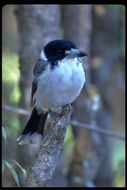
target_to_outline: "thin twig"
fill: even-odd
[[[92,124],[93,125],[89,124],[85,124],[80,122],[76,120],[72,120],[71,123],[72,125],[81,127],[82,128],[98,132],[99,133],[101,133],[108,136],[113,137],[120,140],[125,140],[125,136],[122,135],[115,132],[113,132],[109,130],[105,129],[107,130],[100,128],[102,127],[96,127]],[[30,113],[30,111],[24,109],[11,106],[6,105],[2,106],[2,108],[3,110],[13,112],[18,114],[29,115]]]
[[[20,108],[15,107],[13,106],[3,105],[2,108],[3,110],[12,112],[23,115],[29,115],[30,113],[30,111]]]
[[[106,129],[105,131],[105,129],[101,129],[101,127],[97,127],[92,124],[85,124],[75,120],[72,120],[71,123],[72,125],[81,127],[82,128],[90,130],[95,131],[99,133],[101,133],[108,136],[116,138],[120,140],[125,140],[125,136],[122,135],[115,132],[110,131]]]

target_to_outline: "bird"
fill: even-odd
[[[49,42],[43,47],[38,60],[33,69],[33,77],[31,93],[31,103],[32,111],[29,119],[21,134],[17,139],[19,145],[36,144],[38,140],[36,140],[38,136],[43,137],[44,128],[49,111],[56,113],[60,111],[64,105],[69,105],[74,102],[79,95],[85,83],[85,72],[83,66],[83,62],[81,57],[88,56],[85,52],[80,50],[76,47],[75,43],[69,40],[62,39],[58,39]]]

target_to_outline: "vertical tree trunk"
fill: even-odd
[[[65,5],[63,9],[64,11],[63,15],[64,23],[64,37],[67,39],[73,40],[77,45],[80,49],[84,50],[89,56],[90,58],[90,40],[92,25],[91,15],[92,11],[92,6],[88,5]],[[75,137],[75,145],[74,156],[70,169],[69,173],[70,183],[71,186],[80,186],[84,185],[87,180],[93,179],[94,173],[95,173],[94,168],[92,173],[90,173],[90,169],[82,167],[83,163],[87,162],[87,160],[91,160],[91,161],[94,165],[97,159],[96,156],[96,152],[93,148],[93,143],[94,143],[90,133],[83,129],[79,128],[74,128],[74,126],[73,126]],[[80,95],[77,99],[74,105],[74,118],[81,121],[85,123],[89,123],[90,121],[91,114],[90,105],[89,91],[90,79],[88,65],[86,68],[84,63],[84,67],[86,75],[86,82],[85,86]],[[77,182],[77,177],[83,182]],[[87,62],[86,57],[83,62]],[[87,93],[86,91],[87,88]]]
[[[17,21],[20,43],[19,55],[20,57],[19,61],[20,69],[20,78],[19,85],[21,93],[21,96],[19,104],[20,107],[30,109],[30,100],[31,90],[32,74],[32,70],[37,61],[39,57],[40,52],[44,45],[51,40],[53,40],[59,38],[60,34],[60,10],[59,5],[16,5],[15,8],[15,13]],[[39,147],[39,143],[38,145],[34,145],[24,146],[18,147],[18,153],[20,162],[23,167],[27,169],[31,166],[32,162],[33,159]],[[24,116],[20,116],[21,127],[23,128],[25,124],[27,118]]]
[[[91,70],[86,70],[86,80],[87,80],[85,85],[88,91],[89,96],[90,78],[91,78],[93,84],[96,85],[98,92],[101,95],[103,107],[98,114],[96,119],[97,125],[106,128],[111,126],[110,100],[111,94],[110,95],[111,89],[110,87],[112,72],[113,74],[114,64],[117,58],[118,50],[116,46],[118,30],[118,17],[116,9],[110,9],[110,7],[101,5],[94,6],[94,14],[92,14],[92,7],[88,5],[65,5],[64,8],[64,25],[65,29],[64,32],[65,38],[71,39],[77,42],[78,46],[86,50],[91,58],[89,60],[89,65],[91,61]],[[101,135],[93,132],[91,134],[85,130],[79,128],[76,130],[73,126],[76,136],[76,141],[74,158],[71,166],[69,175],[70,177],[70,182],[72,186],[85,185],[87,186],[87,182],[94,181],[97,186],[112,186],[112,174],[110,158],[110,151],[108,139]],[[86,94],[85,87],[80,96],[77,100],[75,106],[75,112],[74,117],[79,120],[85,123],[90,121],[91,112],[90,111],[90,99]],[[93,21],[93,29],[92,26],[92,19]],[[92,39],[90,40],[91,35]]]
[[[112,84],[113,76],[115,73],[116,64],[119,56],[118,44],[119,36],[119,25],[118,6],[110,7],[110,5],[107,6],[103,5],[95,5],[93,11],[93,27],[91,43],[91,78],[92,82],[97,88],[101,97],[103,106],[100,113],[99,113],[97,121],[98,126],[100,126],[106,129],[111,129],[112,125],[111,108],[111,104]],[[107,138],[103,136],[102,135],[101,144],[103,145],[101,145],[103,152],[101,164],[99,169],[95,181],[98,187],[99,186],[106,186],[110,187],[112,184],[113,180],[111,164],[111,145]]]

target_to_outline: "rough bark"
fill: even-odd
[[[37,157],[32,167],[29,172],[26,185],[28,187],[42,187],[46,186],[48,182],[51,178],[58,162],[59,162],[58,158],[63,147],[63,144],[66,131],[68,122],[69,122],[71,114],[71,110],[70,107],[67,106],[65,110],[65,107],[61,117],[59,114],[50,114],[51,118],[50,119],[47,123],[45,127],[45,131],[43,137],[43,141],[42,141],[40,149],[37,155]]]
[[[30,109],[30,98],[31,92],[32,72],[33,68],[37,61],[41,50],[48,41],[59,38],[60,30],[60,12],[59,5],[50,5],[46,4],[48,5],[16,5],[15,8],[14,12],[16,16],[17,23],[19,36],[20,45],[19,46],[19,54],[20,60],[19,58],[20,76],[19,87],[21,92],[21,96],[19,104],[19,106],[23,108]],[[20,164],[26,169],[30,167],[34,158],[35,152],[37,152],[40,145],[38,144],[39,145],[21,146],[18,148],[18,152]],[[28,117],[22,116],[20,116],[20,121],[22,128],[23,128]],[[21,156],[24,155],[26,156]]]

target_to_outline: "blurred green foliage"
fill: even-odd
[[[5,105],[18,105],[18,102],[20,98],[20,91],[18,85],[20,75],[19,68],[18,59],[18,55],[9,51],[7,48],[5,48],[3,49],[2,62],[2,104]],[[16,135],[20,128],[20,126],[18,118],[14,113],[11,113],[3,111],[3,118],[2,116],[4,126],[7,128],[9,136],[13,136]]]
[[[12,53],[10,53],[6,48],[3,52],[2,61],[2,80],[4,84],[9,83],[13,84],[12,92],[11,90],[10,92],[10,96],[8,97],[12,103],[17,103],[20,97],[20,92],[18,87],[18,83],[20,74],[18,66],[18,56],[16,54]]]
[[[114,175],[113,173],[114,179],[114,187],[124,187],[125,185],[125,142],[121,142],[117,140],[114,140],[114,143],[112,145],[112,164]]]
[[[63,159],[64,163],[64,173],[66,173],[67,175],[69,168],[70,164],[73,158],[73,153],[75,142],[75,140],[73,134],[71,125],[69,125],[67,129],[64,141],[64,148],[62,154]]]

